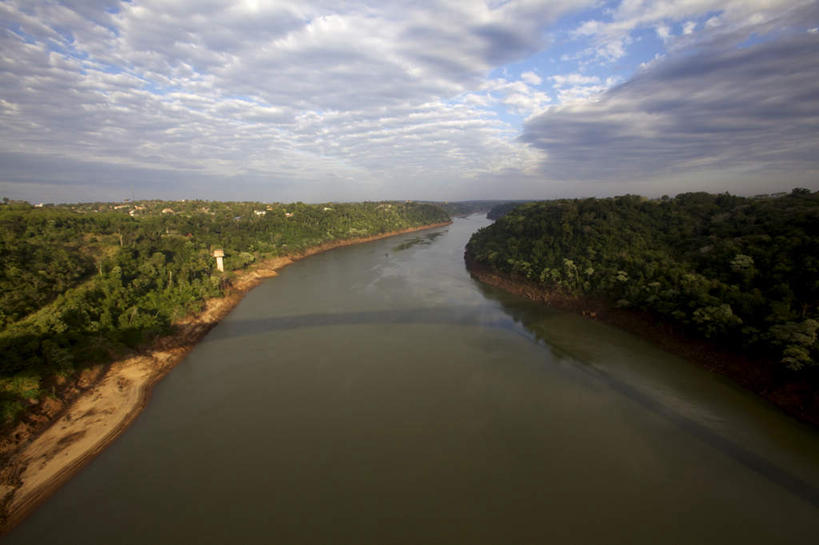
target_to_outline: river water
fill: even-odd
[[[571,314],[558,312],[477,283],[466,273],[461,255],[471,233],[490,222],[475,215],[445,227],[332,251],[295,263],[251,292],[155,389],[152,401],[132,427],[5,539],[10,543],[204,543],[349,544],[699,543],[807,543],[819,536],[819,434],[727,382],[624,332]]]

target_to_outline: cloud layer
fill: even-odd
[[[783,172],[816,170],[816,65],[808,51],[816,48],[816,2],[791,0],[599,2],[520,0],[505,2],[323,2],[224,2],[209,0],[62,1],[0,0],[0,193],[35,200],[79,200],[136,197],[191,197],[282,200],[413,198],[547,197],[568,194],[563,179],[583,179],[585,193],[594,193],[593,184],[628,177],[661,181],[662,175],[706,168]]]
[[[544,175],[560,179],[583,180],[625,180],[673,174],[698,169],[744,169],[749,172],[763,170],[785,172],[816,170],[819,151],[819,33],[805,33],[729,51],[706,47],[694,54],[660,60],[628,82],[609,91],[597,102],[556,108],[527,122],[522,139],[548,153],[548,160],[543,163]]]
[[[354,179],[376,188],[396,175],[406,179],[429,174],[440,180],[503,168],[511,161],[517,167],[528,151],[513,139],[514,134],[490,110],[449,100],[480,85],[487,70],[540,49],[542,29],[575,4],[512,2],[493,8],[477,2],[456,8],[446,2],[420,10],[412,3],[348,3],[338,12],[321,3],[224,3],[195,1],[184,2],[86,3],[2,3],[3,19],[10,22],[0,44],[4,53],[0,65],[2,151],[142,168],[179,170],[182,179],[196,172],[226,176],[267,175],[273,184],[283,180],[325,181]]]

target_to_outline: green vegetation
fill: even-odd
[[[474,234],[467,246],[467,259],[495,270],[566,294],[604,299],[615,305],[648,311],[696,336],[703,337],[748,353],[773,359],[791,370],[819,369],[819,342],[819,193],[797,188],[791,194],[777,197],[744,198],[723,194],[690,193],[654,201],[632,195],[606,199],[564,200],[524,204],[512,210],[491,225]]]
[[[466,216],[480,212],[487,212],[496,207],[508,202],[509,201],[489,200],[477,200],[473,201],[461,201],[447,202],[425,201],[419,201],[428,204],[436,205],[441,208],[451,216]],[[517,201],[518,204],[525,201]]]
[[[450,219],[441,208],[424,204],[396,202],[322,205],[245,203],[144,201],[118,204],[102,203],[37,207],[22,203],[0,204],[0,354],[0,423],[11,423],[30,399],[43,396],[55,375],[69,375],[87,365],[105,361],[156,336],[170,331],[174,320],[200,308],[206,298],[221,295],[230,284],[231,270],[242,269],[263,258],[297,254],[312,246],[341,239],[359,238]],[[224,249],[226,274],[218,274],[212,254],[214,248]]]
[[[496,220],[502,217],[522,204],[527,201],[510,201],[508,202],[502,203],[492,207],[487,214],[487,218],[492,220]]]

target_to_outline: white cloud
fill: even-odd
[[[603,81],[598,76],[590,76],[579,73],[569,73],[571,74],[554,75],[550,77],[556,91],[558,102],[562,105],[574,104],[592,101],[596,101],[604,92],[618,82],[617,78],[611,77]]]
[[[0,124],[0,152],[34,154],[133,168],[161,169],[212,176],[266,175],[271,179],[316,180],[341,176],[371,184],[397,175],[409,181],[422,176],[463,179],[516,164],[524,171],[540,153],[515,140],[516,131],[486,107],[502,103],[524,116],[541,111],[550,98],[526,86],[497,88],[495,97],[481,90],[485,74],[493,68],[541,49],[543,29],[579,4],[568,0],[557,2],[512,1],[493,6],[482,2],[425,4],[348,2],[334,6],[323,2],[232,3],[153,0],[127,2],[109,1],[97,7],[87,3],[0,2],[0,11],[10,30],[0,37]],[[537,81],[533,71],[525,81]]]
[[[508,106],[511,111],[522,117],[528,117],[540,113],[545,110],[552,101],[551,97],[546,93],[530,86],[524,81],[512,81],[502,78],[497,78],[484,83],[481,88],[494,103],[499,103]]]
[[[711,29],[717,28],[717,27],[721,26],[722,22],[720,17],[719,16],[715,16],[710,18],[705,22],[705,27]]]
[[[600,79],[595,76],[588,76],[578,73],[572,73],[565,75],[555,75],[550,78],[554,81],[557,86],[576,85],[585,85],[600,84]]]
[[[572,37],[590,39],[594,45],[585,51],[586,56],[598,61],[613,62],[625,56],[627,47],[632,40],[632,33],[640,29],[653,28],[662,41],[668,41],[673,37],[670,24],[683,24],[683,36],[690,35],[696,27],[696,22],[689,20],[711,13],[718,13],[705,21],[705,28],[714,30],[721,27],[727,35],[740,27],[758,26],[758,32],[766,32],[766,28],[772,25],[782,25],[782,21],[811,9],[815,10],[816,0],[646,0],[636,1],[624,0],[613,9],[606,11],[606,20],[595,19],[584,21],[572,33]]]
[[[539,85],[542,83],[542,79],[538,75],[531,71],[528,71],[521,74],[521,79],[525,82],[530,85]]]

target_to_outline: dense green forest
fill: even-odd
[[[426,201],[420,201],[428,204],[432,204],[441,207],[451,216],[465,216],[479,212],[488,213],[495,209],[508,203],[510,201],[496,200],[475,200],[471,201],[460,201],[448,202]],[[516,201],[517,205],[525,201]]]
[[[493,220],[497,220],[527,201],[508,201],[499,204],[490,208],[487,214],[487,218]]]
[[[654,200],[629,195],[605,199],[563,200],[523,204],[511,210],[498,210],[505,214],[492,225],[474,234],[467,246],[466,260],[564,294],[601,299],[617,306],[648,311],[664,321],[675,324],[691,335],[705,338],[740,351],[773,359],[794,372],[816,367],[819,360],[819,193],[797,188],[790,195],[746,198],[723,194],[690,193]]]
[[[158,334],[170,332],[172,321],[200,308],[206,298],[223,294],[230,284],[231,270],[242,269],[263,258],[296,254],[312,246],[335,240],[356,238],[450,220],[445,211],[433,205],[408,202],[302,204],[231,203],[199,201],[142,201],[125,203],[98,203],[35,207],[25,203],[4,202],[0,207],[0,330],[0,423],[12,422],[30,399],[45,395],[44,382],[58,374],[69,375],[86,365],[104,362]],[[224,250],[226,274],[219,274],[211,252],[218,247]]]

